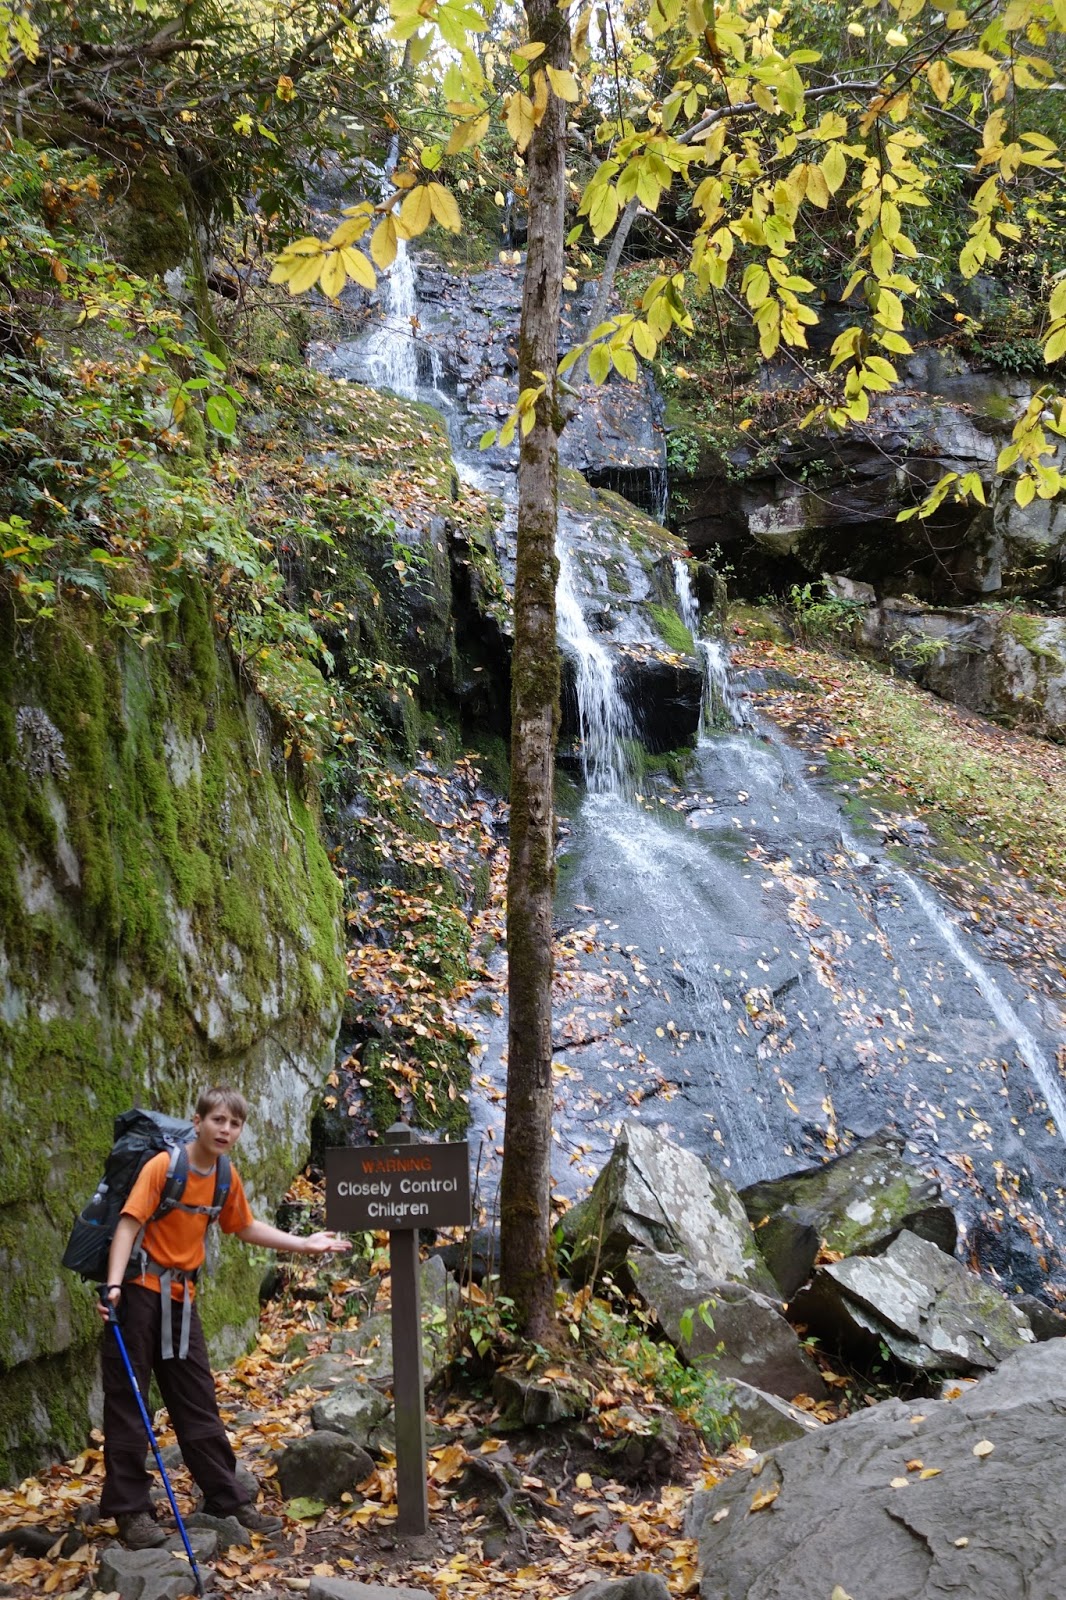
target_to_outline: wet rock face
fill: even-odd
[[[1066,1347],[1060,1341],[1020,1352],[954,1402],[892,1400],[774,1451],[754,1472],[739,1472],[698,1502],[703,1600],[794,1600],[801,1596],[828,1596],[835,1586],[863,1600],[942,1600],[946,1595],[1002,1595],[1015,1600],[1055,1600],[1061,1595],[1066,1546],[1059,1477],[1048,1465],[1060,1460],[1066,1441]]]
[[[443,363],[443,388],[455,392],[462,444],[476,450],[482,432],[504,421],[517,399],[518,333],[521,309],[522,269],[504,266],[469,275],[452,274],[438,263],[422,258],[418,266],[418,293],[424,305],[423,331]],[[561,438],[562,464],[578,470],[600,485],[623,493],[647,512],[659,515],[665,491],[666,455],[660,403],[649,377],[634,385],[618,381],[583,387]],[[579,338],[587,308],[581,295],[564,297],[560,356]],[[486,451],[488,465],[502,465],[517,458],[515,449]]]
[[[1027,1317],[1001,1293],[929,1243],[904,1230],[880,1257],[853,1257],[817,1270],[809,1287],[794,1298],[789,1313],[834,1347],[853,1357],[873,1356],[883,1344],[900,1364],[919,1372],[969,1373],[987,1371],[1034,1338]]]

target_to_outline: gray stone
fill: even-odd
[[[1034,1295],[1022,1294],[1014,1297],[1012,1303],[1027,1319],[1037,1340],[1042,1341],[1059,1338],[1066,1336],[1066,1315],[1051,1307]]]
[[[194,1590],[190,1567],[179,1536],[174,1536],[165,1547],[143,1551],[131,1551],[118,1544],[109,1545],[103,1550],[94,1580],[96,1590],[106,1594],[117,1593],[121,1600],[183,1600]],[[215,1555],[218,1541],[208,1530],[190,1533],[190,1544],[198,1567]]]
[[[903,1159],[904,1139],[896,1130],[886,1127],[820,1167],[804,1169],[746,1187],[739,1195],[755,1231],[756,1243],[763,1249],[783,1291],[789,1298],[809,1271],[807,1227],[812,1227],[828,1248],[846,1255],[872,1253],[884,1248],[904,1228],[931,1241],[949,1254],[954,1250],[957,1230],[953,1212],[941,1202],[939,1186]],[[792,1220],[792,1238],[803,1241],[799,1264],[788,1255],[788,1234],[773,1232],[772,1220],[780,1214]]]
[[[351,1381],[354,1369],[351,1359],[340,1355],[326,1353],[312,1358],[294,1367],[285,1380],[284,1391],[290,1395],[303,1387],[326,1392]]]
[[[774,1215],[765,1215],[754,1227],[756,1243],[783,1297],[787,1300],[810,1278],[822,1240],[812,1212],[786,1206]]]
[[[916,1370],[969,1373],[990,1369],[1034,1338],[1025,1315],[1000,1292],[928,1242],[903,1231],[882,1256],[849,1258],[817,1270],[811,1285],[792,1301],[792,1314],[822,1337],[853,1355],[874,1355],[883,1343],[897,1360]]]
[[[250,1548],[252,1544],[252,1535],[234,1516],[218,1517],[202,1511],[198,1511],[185,1518],[186,1529],[206,1530],[214,1534],[220,1547],[225,1548],[232,1546]]]
[[[755,1245],[745,1213],[734,1187],[692,1153],[667,1141],[653,1129],[626,1122],[608,1162],[587,1199],[571,1209],[563,1218],[563,1232],[573,1247],[572,1267],[575,1277],[586,1277],[598,1269],[616,1272],[632,1248],[682,1255],[696,1270],[716,1280],[743,1282],[766,1293],[775,1294],[775,1284]]]
[[[355,1362],[360,1377],[373,1384],[391,1385],[393,1371],[393,1355],[391,1313],[383,1312],[366,1319],[358,1328],[337,1334],[330,1342],[330,1357],[317,1358],[322,1361],[344,1357],[350,1358],[345,1369],[346,1379],[351,1379]],[[420,1266],[420,1288],[422,1305],[423,1359],[424,1381],[427,1389],[441,1377],[447,1361],[449,1325],[448,1294],[449,1276],[444,1262],[438,1257],[430,1257]]]
[[[1066,1449],[1066,1344],[1055,1341],[1021,1350],[953,1402],[892,1400],[774,1451],[752,1470],[737,1473],[699,1500],[703,1600],[827,1600],[836,1585],[858,1600],[928,1600],[996,1596],[1011,1600],[1062,1600],[1066,1531],[1057,1463]],[[764,1510],[752,1506],[769,1493]]]
[[[764,1451],[818,1431],[822,1425],[805,1411],[784,1401],[778,1396],[764,1391],[740,1380],[733,1379],[723,1385],[729,1398],[730,1414],[742,1437],[748,1437],[753,1448]]]
[[[627,1259],[626,1268],[634,1291],[687,1362],[711,1364],[720,1377],[735,1378],[790,1401],[799,1393],[822,1399],[826,1391],[816,1365],[801,1348],[796,1334],[775,1304],[745,1285],[712,1279],[692,1268],[683,1256],[634,1252]]]
[[[548,1378],[537,1371],[527,1371],[524,1363],[515,1367],[503,1367],[497,1370],[493,1382],[493,1397],[502,1414],[497,1426],[504,1429],[545,1426],[583,1415],[589,1404],[589,1390],[579,1380],[565,1381],[561,1378]]]
[[[311,1579],[307,1594],[309,1600],[435,1600],[430,1591],[413,1587],[376,1585],[348,1579],[315,1577]]]
[[[668,1600],[669,1592],[665,1580],[659,1574],[650,1572],[638,1572],[622,1579],[593,1581],[581,1587],[573,1596],[573,1600]]]
[[[296,1440],[276,1457],[280,1489],[285,1499],[312,1498],[329,1502],[339,1501],[342,1494],[350,1492],[373,1471],[374,1463],[369,1455],[345,1434],[317,1431]]]
[[[310,1412],[314,1429],[330,1431],[346,1435],[366,1449],[374,1432],[391,1411],[390,1401],[367,1382],[346,1383],[315,1404]]]

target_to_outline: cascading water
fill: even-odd
[[[693,591],[688,563],[682,557],[673,560],[674,585],[681,619],[691,634],[702,663],[703,683],[699,722],[699,737],[705,739],[711,729],[726,727],[745,727],[749,721],[746,706],[736,692],[731,676],[728,649],[721,640],[701,638],[700,633],[700,611]]]
[[[418,311],[417,287],[413,263],[405,241],[398,241],[396,256],[385,280],[384,317],[361,342],[360,354],[367,381],[372,387],[388,389],[406,398],[418,399],[425,388],[436,389],[440,378],[440,361],[432,346],[417,339]],[[428,370],[423,377],[420,356],[421,352]]]
[[[965,1228],[1003,1234],[1003,1275],[1032,1289],[1032,1193],[1039,1193],[1055,1244],[1066,1255],[1066,1187],[1059,1129],[1066,1128],[1066,1097],[1054,1071],[1054,1008],[1034,1006],[1008,965],[976,959],[970,930],[960,930],[934,894],[893,863],[871,860],[846,833],[838,795],[810,776],[810,757],[755,730],[732,680],[725,641],[703,638],[687,563],[673,565],[679,612],[697,643],[704,664],[703,727],[685,779],[650,778],[638,797],[626,757],[633,724],[619,685],[617,644],[596,634],[571,538],[591,572],[600,556],[582,529],[563,519],[557,599],[559,645],[572,664],[586,788],[560,853],[557,919],[574,937],[558,985],[554,1045],[560,1079],[553,1130],[563,1152],[554,1177],[569,1193],[587,1186],[606,1157],[625,1117],[638,1117],[723,1166],[738,1184],[810,1164],[889,1121],[905,1131],[911,1156],[938,1178]],[[414,336],[419,307],[410,260],[402,250],[394,266],[383,323],[347,354],[325,352],[325,368],[420,399],[433,399],[430,346]],[[471,1006],[467,1021],[486,1042],[478,1080],[493,1091],[481,1107],[474,1095],[475,1127],[495,1127],[505,1072],[506,1022]],[[461,475],[507,502],[502,527],[514,527],[514,479],[509,465],[465,458],[457,452]],[[449,417],[469,433],[482,423],[463,399]],[[600,570],[598,605],[611,612],[611,588]],[[1003,1170],[1020,1175],[1015,1199]]]
[[[574,557],[562,541],[558,545],[559,575],[556,595],[558,636],[561,647],[573,663],[580,730],[582,770],[587,789],[594,794],[625,795],[632,787],[623,741],[632,735],[632,718],[618,687],[610,653],[592,634],[577,594]]]

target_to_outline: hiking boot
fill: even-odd
[[[166,1533],[156,1522],[148,1511],[118,1516],[117,1521],[119,1537],[128,1549],[136,1551],[162,1547],[166,1540]]]
[[[279,1517],[259,1512],[252,1502],[247,1502],[230,1511],[222,1512],[215,1511],[205,1506],[205,1510],[210,1515],[221,1518],[232,1518],[248,1531],[261,1534],[275,1533],[283,1527],[283,1521]]]

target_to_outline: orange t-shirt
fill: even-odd
[[[208,1218],[201,1214],[191,1214],[178,1208],[153,1221],[149,1221],[162,1199],[169,1163],[168,1152],[160,1152],[149,1160],[142,1169],[123,1207],[123,1213],[146,1225],[142,1245],[152,1259],[164,1266],[191,1272],[200,1267],[204,1260]],[[254,1220],[238,1172],[231,1165],[231,1187],[218,1219],[219,1225],[225,1233],[239,1233]],[[211,1207],[215,1195],[215,1170],[202,1176],[190,1167],[182,1200],[185,1205]],[[127,1280],[160,1293],[159,1276],[149,1273]],[[172,1298],[182,1300],[185,1291],[183,1282],[176,1282],[171,1285]]]

